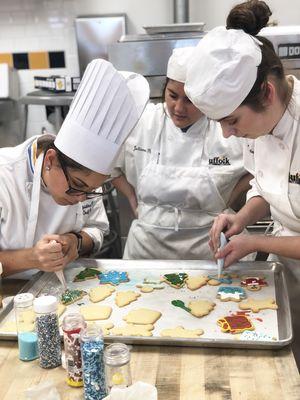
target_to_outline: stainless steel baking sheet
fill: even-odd
[[[141,294],[138,300],[122,308],[117,307],[114,302],[115,294],[99,303],[112,306],[113,310],[112,314],[108,321],[113,322],[114,326],[121,326],[126,325],[122,318],[131,310],[139,308],[150,308],[161,312],[162,316],[155,324],[152,337],[138,337],[108,336],[104,337],[107,342],[118,341],[129,343],[135,343],[155,345],[171,345],[217,347],[248,348],[280,348],[290,343],[292,338],[291,318],[287,290],[283,273],[283,267],[280,263],[258,262],[243,262],[235,265],[227,270],[228,273],[234,273],[240,276],[264,275],[269,285],[256,293],[247,291],[248,297],[257,298],[274,297],[279,307],[278,310],[264,310],[259,313],[250,313],[250,318],[255,326],[257,334],[255,338],[250,334],[236,334],[222,333],[216,322],[218,318],[239,310],[236,302],[221,302],[215,298],[219,286],[205,286],[195,291],[191,291],[186,288],[176,289],[165,284],[165,288],[151,293]],[[208,261],[180,260],[105,260],[80,259],[68,267],[65,272],[66,277],[69,287],[87,290],[98,285],[98,281],[94,279],[81,282],[73,282],[74,276],[85,267],[95,267],[101,270],[116,270],[127,271],[130,281],[116,286],[116,291],[131,290],[137,290],[136,284],[142,283],[144,277],[156,281],[162,274],[172,272],[185,272],[191,275],[215,275],[217,271],[215,263]],[[215,308],[208,316],[197,318],[182,310],[171,305],[171,299],[182,299],[186,304],[189,300],[198,299],[206,299],[217,303]],[[51,294],[59,296],[63,291],[54,273],[46,273],[27,286],[26,290],[31,292],[36,296],[43,294]],[[188,329],[202,328],[205,334],[196,339],[162,338],[159,334],[162,329],[175,327],[181,325]],[[16,339],[16,332],[4,332],[3,327],[7,321],[13,320],[12,301],[0,315],[0,339]],[[83,299],[68,307],[65,313],[77,311],[81,304],[89,304],[89,299],[86,295]],[[238,285],[241,279],[235,279],[232,285]]]
[[[200,22],[198,23],[179,23],[169,24],[150,26],[143,26],[143,30],[144,28],[148,35],[149,34],[171,33],[182,32],[203,32],[205,24],[206,23]]]

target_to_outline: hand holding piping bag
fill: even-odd
[[[67,290],[67,286],[65,278],[63,271],[64,270],[58,270],[60,271],[55,271],[55,273],[57,276],[57,277],[61,283],[64,289]],[[51,240],[50,243],[58,243],[54,240]]]
[[[224,265],[224,258],[222,258],[217,260],[218,272],[218,279],[220,279],[221,275]],[[224,233],[222,231],[220,234],[220,246],[218,250],[219,250],[226,246],[227,242],[228,243]]]

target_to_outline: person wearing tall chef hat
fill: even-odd
[[[108,230],[108,222],[102,200],[101,186],[109,176],[121,146],[125,139],[137,122],[149,96],[149,87],[147,81],[140,75],[127,72],[118,72],[108,61],[98,59],[91,62],[88,66],[72,103],[68,114],[56,138],[48,135],[36,136],[13,148],[0,148],[0,177],[1,181],[0,202],[0,261],[3,265],[4,275],[20,273],[35,268],[44,271],[58,271],[80,255],[97,254],[101,247],[104,235]]]
[[[242,153],[242,146],[239,139],[232,138],[229,142],[223,138],[219,124],[210,120],[191,103],[184,92],[184,84],[186,77],[186,66],[192,56],[193,48],[178,48],[173,51],[168,63],[166,85],[164,91],[165,102],[158,104],[148,104],[139,122],[125,143],[113,174],[117,178],[113,180],[114,185],[127,196],[136,216],[130,228],[123,257],[127,259],[208,259],[212,257],[208,244],[208,234],[214,218],[219,213],[227,209],[243,185],[248,185],[249,177],[243,166]]]
[[[253,251],[263,251],[271,254],[269,259],[278,259],[283,262],[285,275],[287,279],[292,311],[295,342],[292,347],[300,368],[300,188],[300,82],[294,76],[285,76],[282,64],[269,41],[257,33],[267,24],[271,12],[266,2],[254,0],[240,4],[233,8],[227,18],[227,26],[216,28],[209,32],[199,44],[195,52],[195,56],[188,70],[185,89],[189,97],[197,107],[211,118],[220,121],[225,138],[244,137],[244,151],[245,167],[253,174],[252,187],[247,196],[248,200],[244,207],[235,215],[221,214],[216,218],[210,234],[211,238],[211,246],[216,258],[224,257],[226,267]],[[244,227],[257,221],[270,213],[274,221],[273,235],[233,236],[242,231]],[[222,251],[218,251],[219,235],[222,230],[231,241]],[[202,59],[207,60],[204,69]]]

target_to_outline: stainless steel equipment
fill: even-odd
[[[126,14],[106,14],[108,15],[90,16],[83,16],[75,19],[75,25],[78,50],[79,62],[81,77],[87,65],[92,60],[96,58],[101,58],[108,59],[108,54],[107,49],[108,45],[117,41],[126,33]]]
[[[104,304],[112,307],[113,311],[109,321],[113,323],[116,327],[124,325],[123,318],[129,311],[140,308],[148,308],[161,312],[162,316],[156,323],[151,337],[125,336],[116,336],[111,333],[104,338],[106,342],[116,341],[128,343],[154,345],[198,346],[204,347],[255,348],[278,349],[289,344],[292,339],[291,317],[286,285],[283,272],[283,266],[278,263],[254,262],[256,263],[242,262],[231,267],[226,271],[240,276],[233,285],[238,284],[242,275],[255,276],[263,274],[269,285],[251,296],[257,299],[268,297],[276,299],[278,310],[265,310],[260,314],[261,320],[257,322],[255,313],[250,317],[255,326],[257,335],[247,340],[242,336],[225,333],[221,333],[216,323],[217,319],[226,315],[232,314],[239,310],[237,302],[223,302],[216,300],[217,288],[209,285],[193,292],[186,288],[176,289],[166,284],[161,293],[150,293],[140,296],[137,301],[125,307],[116,307],[114,295],[104,300]],[[136,290],[136,284],[142,283],[144,278],[153,281],[159,281],[162,274],[174,272],[184,272],[194,276],[200,274],[207,275],[217,273],[214,261],[180,260],[104,260],[79,259],[68,267],[65,273],[69,288],[87,290],[98,285],[93,279],[82,282],[73,282],[75,276],[85,267],[98,268],[103,271],[127,271],[130,280],[116,287],[116,291],[131,290]],[[178,297],[186,303],[198,297],[217,302],[216,308],[210,314],[201,319],[191,316],[186,311],[178,310],[170,302]],[[63,291],[54,273],[44,273],[28,283],[24,290],[33,293],[36,297],[45,294],[60,295]],[[163,329],[177,326],[182,325],[189,329],[200,327],[204,330],[203,336],[195,339],[183,339],[171,337],[161,337],[160,333]],[[16,339],[16,332],[5,330],[5,323],[14,320],[12,301],[0,312],[0,339]],[[68,312],[78,312],[81,305],[91,304],[87,295],[79,301],[68,306]],[[274,329],[277,331],[273,338]]]

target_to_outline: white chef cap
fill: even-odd
[[[169,59],[168,63],[167,72],[167,77],[173,80],[184,83],[186,81],[187,65],[192,54],[195,49],[195,47],[185,47],[183,48],[175,48],[172,53],[172,54]]]
[[[149,86],[147,80],[139,74],[128,72],[119,72],[107,61],[100,59],[95,59],[87,67],[79,87],[74,98],[67,116],[55,140],[56,147],[63,153],[75,161],[93,171],[109,175],[123,143],[137,122],[149,98]]]
[[[197,108],[210,118],[217,120],[225,117],[232,113],[243,101],[247,96],[251,90],[257,78],[257,71],[262,59],[262,55],[260,47],[260,42],[252,36],[241,30],[230,29],[228,30],[224,27],[217,27],[205,35],[200,41],[195,49],[193,56],[188,64],[185,91],[187,95]]]

